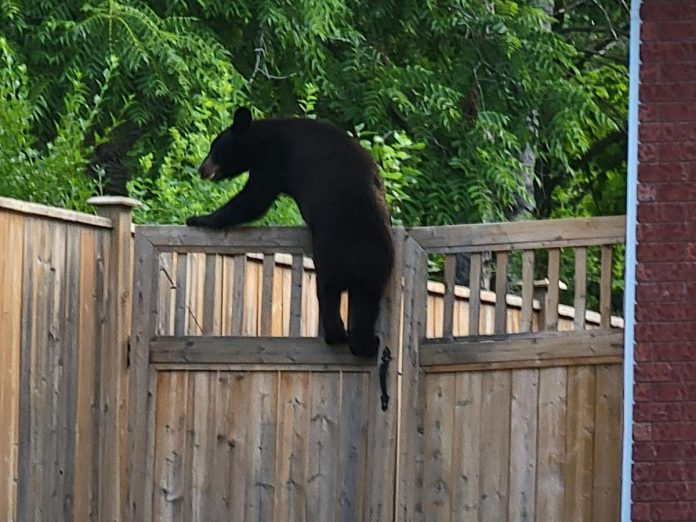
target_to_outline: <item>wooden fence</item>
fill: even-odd
[[[0,199],[0,419],[4,428],[0,431],[0,520],[56,520],[57,513],[65,513],[65,520],[89,520],[98,514],[99,501],[114,484],[101,482],[98,468],[106,459],[105,448],[98,443],[108,425],[110,412],[101,411],[109,402],[102,385],[101,347],[111,348],[107,320],[110,309],[109,281],[114,271],[110,239],[113,228],[111,219],[85,215]]]
[[[182,227],[136,227],[132,236],[128,199],[100,201],[102,218],[0,200],[0,272],[0,417],[10,429],[0,435],[0,464],[10,473],[0,474],[0,520],[45,520],[63,512],[62,520],[426,520],[616,520],[619,499],[622,336],[620,319],[609,317],[611,245],[623,242],[623,218],[395,230],[396,269],[380,315],[380,336],[393,355],[387,375],[388,410],[381,409],[379,361],[354,358],[345,347],[326,347],[318,337],[318,315],[308,233],[303,229],[239,229],[211,233]],[[507,285],[497,282],[497,292],[472,292],[454,283],[455,254],[469,256],[471,280],[478,280],[479,258],[493,251],[496,281],[505,281],[506,260],[516,251],[524,252],[522,296],[509,295]],[[558,304],[558,261],[561,248],[576,248],[576,310]],[[585,310],[586,248],[602,249],[601,314]],[[548,293],[534,295],[531,267],[540,250],[548,250]],[[427,256],[445,255],[445,283],[427,282]]]

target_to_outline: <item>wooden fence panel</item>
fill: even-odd
[[[362,510],[368,466],[367,459],[367,435],[369,374],[365,372],[341,371],[311,372],[288,369],[253,371],[238,369],[182,371],[163,369],[157,373],[157,387],[153,485],[154,498],[153,515],[155,520],[184,521],[233,520],[237,521],[288,520],[356,521],[366,519]]]
[[[20,363],[23,301],[22,284],[24,245],[24,217],[15,214],[0,212],[0,290],[0,417],[3,421],[4,427],[0,432],[0,467],[3,471],[0,475],[0,520],[16,521],[16,506],[18,470],[20,371]]]
[[[0,520],[51,520],[58,512],[66,520],[450,520],[615,520],[618,514],[621,424],[621,345],[620,320],[610,317],[612,244],[620,241],[621,219],[563,221],[560,235],[540,237],[538,224],[492,225],[484,228],[422,229],[409,238],[398,229],[395,273],[381,313],[379,329],[393,357],[386,384],[391,400],[388,411],[381,411],[378,361],[354,358],[345,347],[327,347],[319,338],[315,275],[306,230],[203,232],[183,227],[142,227],[132,263],[129,249],[115,248],[114,229],[128,245],[130,225],[121,209],[110,219],[0,201],[0,307],[0,417],[8,426],[0,435],[0,494]],[[602,252],[600,314],[585,310],[584,284],[574,295],[583,317],[576,318],[571,308],[558,305],[558,248],[576,248],[577,281],[586,282],[586,247],[599,244]],[[468,253],[472,280],[490,278],[490,269],[480,266],[491,250],[497,254],[497,294],[456,285],[458,253]],[[550,299],[532,295],[535,249],[553,249],[548,281],[552,288]],[[523,250],[523,298],[505,294],[507,274],[516,261],[514,250]],[[427,281],[427,258],[422,248],[445,256],[445,284]],[[131,289],[137,311],[129,346],[123,333]],[[134,287],[125,285],[131,266],[138,267]],[[481,238],[480,230],[492,232],[490,245]],[[341,309],[345,321],[348,306],[344,295]],[[126,447],[126,402],[130,437]],[[544,325],[558,331],[538,333]],[[554,311],[542,316],[549,301]]]
[[[99,516],[98,493],[99,439],[98,408],[101,335],[106,319],[110,220],[29,204],[0,198],[0,308],[0,416],[4,424],[0,439],[0,519],[10,521],[36,521],[60,518],[66,520],[97,520]]]
[[[518,521],[522,520],[596,522],[616,521],[620,499],[620,411],[622,400],[620,386],[621,364],[533,369],[518,368],[483,371],[462,371],[427,373],[425,377],[425,478],[422,502],[424,520],[452,522],[474,520]]]

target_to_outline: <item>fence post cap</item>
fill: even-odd
[[[142,204],[137,200],[132,198],[121,196],[96,196],[88,199],[86,204],[88,204],[100,207],[115,206],[119,206],[132,208],[140,206]]]

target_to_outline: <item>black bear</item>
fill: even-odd
[[[340,129],[326,122],[307,119],[265,119],[253,121],[249,109],[240,108],[235,112],[232,125],[215,138],[199,171],[202,177],[215,181],[233,177],[249,171],[248,181],[242,190],[225,205],[208,215],[190,217],[186,223],[190,226],[221,228],[256,220],[270,207],[279,194],[284,193],[294,198],[311,232],[320,312],[326,343],[331,344],[348,343],[352,354],[363,356],[376,355],[380,343],[374,332],[379,304],[392,268],[394,254],[390,231],[390,219],[377,166],[367,152],[353,139]],[[347,334],[339,312],[340,296],[346,289],[349,296],[349,321]]]

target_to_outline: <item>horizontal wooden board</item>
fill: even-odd
[[[479,252],[483,250],[497,251],[545,248],[555,247],[592,245],[621,243],[625,242],[625,216],[612,216],[608,217],[578,218],[554,220],[475,224],[428,227],[419,227],[407,229],[408,234],[412,237],[428,252],[452,253],[457,252]]]
[[[137,226],[138,232],[142,233],[159,251],[201,252],[216,253],[244,253],[251,252],[265,254],[269,254],[277,252],[294,253],[311,253],[311,237],[308,229],[303,227],[239,227],[223,230],[211,230],[207,229],[173,225],[169,226],[155,225]]]
[[[598,362],[605,358],[619,358],[623,356],[623,332],[589,330],[581,332],[570,332],[566,333],[554,332],[539,334],[517,334],[501,336],[482,336],[456,339],[452,342],[433,342],[427,341],[421,345],[420,363],[425,367],[430,366],[458,364],[482,364],[527,361],[532,362],[590,358]]]
[[[47,206],[39,204],[4,197],[0,197],[0,209],[20,213],[26,215],[37,217],[48,218],[65,222],[73,223],[108,229],[112,228],[112,224],[111,220],[107,218],[69,210]]]
[[[328,345],[318,338],[308,338],[238,337],[233,336],[189,337],[166,336],[155,338],[150,345],[150,361],[154,363],[235,364],[303,364],[365,366],[372,366],[376,364],[375,358],[364,358],[353,356],[346,346],[337,347]]]

